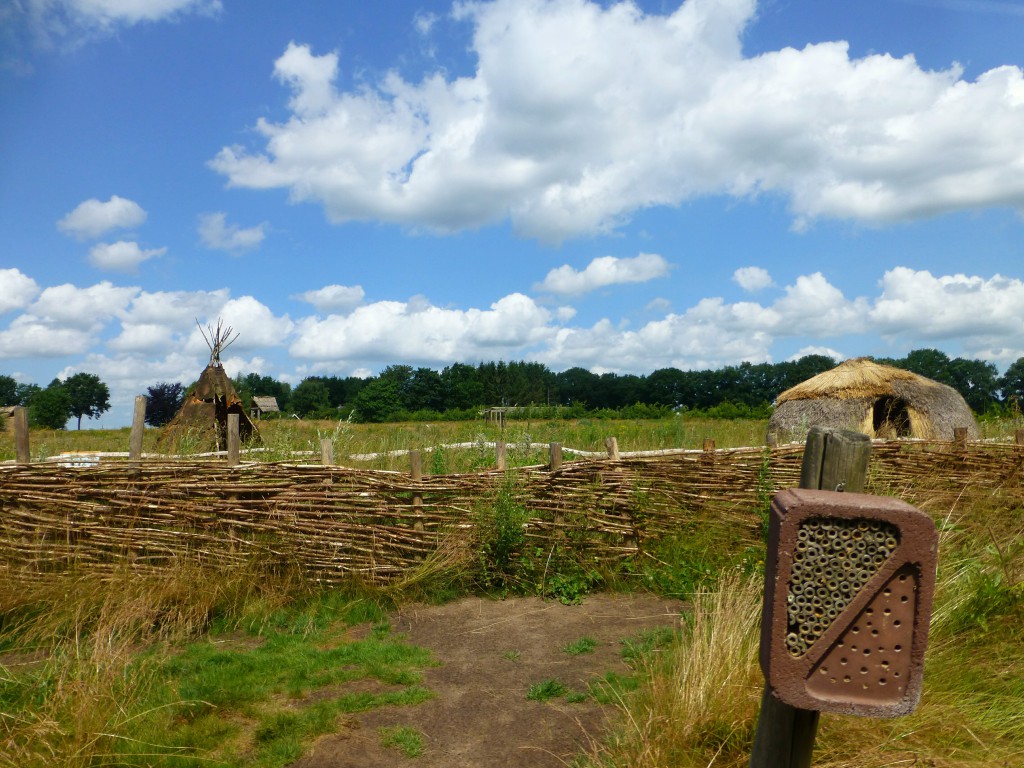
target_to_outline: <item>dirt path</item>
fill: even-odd
[[[500,601],[469,597],[443,606],[411,606],[392,617],[393,631],[405,633],[411,643],[431,649],[441,666],[426,671],[423,683],[437,694],[434,699],[413,707],[390,707],[353,716],[342,731],[319,739],[310,755],[293,764],[292,768],[379,768],[408,765],[417,768],[561,768],[602,733],[608,713],[591,699],[577,704],[562,698],[539,702],[525,698],[531,685],[555,678],[573,691],[585,691],[588,682],[612,670],[624,675],[629,671],[621,656],[621,641],[646,628],[675,625],[682,603],[644,595],[592,595],[582,605],[568,606],[535,598],[516,598]],[[412,759],[395,749],[381,747],[378,727],[407,726],[423,734],[424,753]],[[598,641],[593,652],[572,656],[561,649],[585,636]]]

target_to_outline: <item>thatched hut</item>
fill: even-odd
[[[219,321],[216,330],[210,329],[210,338],[207,342],[211,350],[210,360],[196,384],[187,395],[177,415],[167,425],[161,438],[161,444],[173,450],[185,445],[191,450],[224,450],[227,445],[227,420],[229,414],[237,414],[239,418],[239,436],[242,442],[260,442],[259,432],[247,414],[243,403],[221,363],[220,354],[233,340],[230,327],[224,330]]]
[[[966,427],[969,440],[979,438],[978,428],[969,406],[955,389],[906,370],[878,364],[866,357],[849,360],[780,394],[769,422],[768,433],[780,442],[803,439],[809,427],[818,426],[855,430],[876,438],[909,437],[925,439],[952,440],[954,427]]]

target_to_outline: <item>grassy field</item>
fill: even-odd
[[[514,466],[545,463],[548,457],[544,449],[526,449],[515,446],[531,443],[561,442],[567,449],[604,452],[606,437],[615,436],[621,451],[655,450],[674,448],[701,449],[705,438],[713,438],[721,448],[764,444],[767,422],[763,420],[717,420],[682,416],[658,420],[623,420],[589,419],[527,421],[509,421],[503,430],[480,421],[460,422],[413,422],[389,424],[360,424],[322,421],[270,420],[259,423],[263,450],[246,458],[261,461],[318,461],[322,439],[332,440],[336,463],[370,469],[408,469],[408,457],[387,454],[415,449],[427,452],[423,469],[435,474],[468,472],[494,465],[494,449],[483,444],[501,440],[510,444],[509,463]],[[127,452],[130,429],[114,430],[32,430],[29,448],[34,461],[68,452]],[[162,430],[149,428],[144,433],[143,452],[158,453]],[[15,458],[12,434],[0,432],[0,461]],[[471,442],[476,448],[456,450],[439,446]],[[352,458],[377,453],[379,458],[368,459]]]
[[[159,577],[138,578],[127,562],[121,574],[102,580],[87,572],[60,574],[30,590],[0,579],[0,765],[4,768],[83,768],[102,765],[161,766],[283,766],[296,759],[314,736],[332,728],[349,713],[386,704],[414,705],[432,694],[419,683],[430,657],[394,637],[385,621],[388,609],[410,599],[442,600],[493,583],[496,527],[480,526],[478,536],[442,553],[387,591],[355,584],[341,590],[321,591],[286,570],[269,574],[256,563],[223,569],[214,563],[183,562]],[[897,766],[1024,766],[1024,509],[997,495],[960,499],[941,521],[940,569],[922,702],[915,714],[892,721],[823,715],[814,765],[836,768]],[[657,654],[635,648],[636,677],[627,686],[616,680],[593,694],[621,708],[620,727],[577,764],[588,767],[746,766],[763,682],[756,663],[761,587],[758,558],[697,530],[663,544],[646,562],[603,577],[604,588],[646,589],[694,598],[693,615],[671,645]],[[670,420],[655,422],[568,421],[509,424],[504,440],[556,441],[583,450],[602,450],[605,436],[616,435],[622,450],[699,447],[708,436],[722,448],[760,443],[765,423]],[[503,435],[478,423],[407,424],[379,426],[324,423],[266,422],[267,458],[284,458],[294,451],[318,449],[320,438],[331,437],[339,464],[352,454],[430,448],[446,443],[500,439]],[[128,432],[33,432],[34,457],[69,451],[124,450]],[[325,697],[298,711],[288,702],[341,682],[364,679],[388,683],[388,696]],[[485,465],[486,450],[437,451],[423,462],[430,471],[468,471]],[[381,733],[409,756],[416,752],[414,734]],[[346,628],[365,621],[374,624],[369,637],[352,642]],[[988,436],[1011,440],[1015,424],[987,426]],[[360,464],[405,470],[406,458]],[[524,454],[519,463],[540,463],[545,457]]]

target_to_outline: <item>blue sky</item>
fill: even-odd
[[[538,360],[552,367],[638,373],[787,359],[804,354],[899,356],[922,346],[1005,365],[1024,355],[1024,271],[1020,260],[1024,196],[1024,47],[1019,45],[1024,3],[999,0],[644,0],[633,4],[576,0],[289,2],[214,0],[0,0],[0,373],[40,384],[81,371],[98,374],[111,388],[114,408],[91,427],[128,424],[133,397],[159,381],[193,381],[209,355],[196,327],[222,319],[241,334],[223,360],[230,374],[254,371],[296,384],[308,375],[371,375],[392,362],[433,367],[502,359]]]

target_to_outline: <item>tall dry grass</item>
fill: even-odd
[[[236,623],[263,621],[276,609],[310,589],[296,574],[267,572],[259,563],[221,568],[183,562],[158,575],[138,575],[127,566],[112,576],[81,573],[48,574],[45,580],[21,579],[8,572],[0,582],[0,758],[2,768],[80,768],[105,764],[117,754],[116,742],[132,738],[139,702],[145,700],[151,686],[161,683],[155,678],[160,646],[200,634],[215,617],[228,617]],[[170,748],[154,743],[143,748],[155,754],[168,754]]]
[[[757,663],[762,587],[760,579],[731,574],[722,578],[714,590],[696,593],[691,613],[684,619],[677,642],[665,652],[645,659],[645,684],[634,694],[620,697],[624,725],[592,757],[596,765],[624,768],[679,768],[745,765],[753,735],[753,724],[763,684]]]

